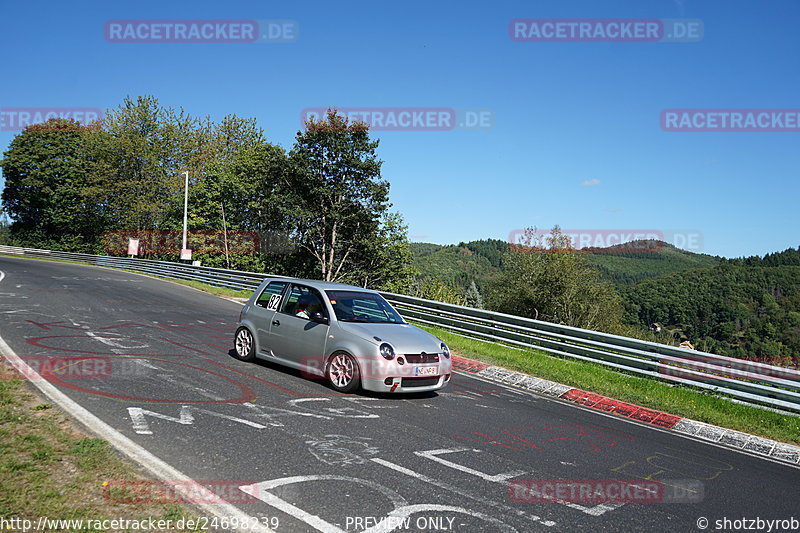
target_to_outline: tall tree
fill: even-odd
[[[590,329],[612,330],[620,325],[622,316],[622,303],[610,283],[601,279],[600,272],[587,264],[584,255],[573,248],[569,238],[556,226],[545,239],[541,239],[533,228],[526,232],[526,239],[522,244],[514,245],[506,256],[506,267],[502,273],[490,286],[488,307],[497,311]]]
[[[5,211],[13,220],[11,236],[24,243],[38,242],[39,246],[52,246],[84,252],[90,247],[106,223],[102,211],[94,202],[86,185],[86,176],[89,166],[86,152],[87,138],[97,128],[66,119],[50,119],[46,123],[29,126],[13,139],[0,164],[5,178],[5,187],[2,194],[2,204]]]
[[[464,295],[465,306],[481,309],[484,307],[483,297],[479,291],[476,284],[474,280],[472,280]]]
[[[388,197],[389,183],[381,179],[381,162],[375,154],[379,141],[370,140],[367,124],[352,123],[329,108],[326,118],[319,121],[308,121],[305,132],[299,132],[290,156],[294,169],[290,187],[297,210],[292,214],[298,244],[309,253],[317,264],[319,274],[324,281],[340,280],[350,271],[349,267],[360,268],[356,261],[359,249],[364,247],[366,241],[379,239],[382,216],[389,206]]]
[[[391,292],[406,293],[413,284],[418,272],[413,266],[413,258],[407,236],[407,228],[400,213],[385,211],[376,235],[370,235],[357,246],[346,275],[342,279],[362,286]]]
[[[156,98],[151,96],[141,96],[134,100],[127,98],[118,108],[108,111],[103,126],[103,135],[99,136],[96,150],[106,161],[105,170],[107,174],[103,177],[105,197],[103,203],[107,205],[119,227],[127,229],[158,229],[169,227],[171,207],[182,202],[184,183],[182,172],[189,171],[193,182],[197,181],[203,172],[207,157],[204,147],[208,143],[209,128],[201,121],[186,114],[184,110],[175,110],[161,106]]]

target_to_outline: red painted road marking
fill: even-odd
[[[489,367],[491,365],[481,362],[475,361],[457,356],[452,356],[452,364],[453,368],[459,370],[471,373],[476,373]]]

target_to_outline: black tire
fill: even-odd
[[[255,360],[255,342],[252,333],[245,327],[241,327],[237,329],[234,342],[234,350],[236,358],[240,360],[249,362]]]
[[[357,391],[360,387],[360,370],[354,357],[347,353],[343,352],[337,352],[331,356],[326,367],[326,377],[333,388],[338,391],[344,393],[351,393]]]

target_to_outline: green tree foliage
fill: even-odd
[[[483,254],[483,249],[479,246],[472,248],[472,243],[464,243],[444,246],[430,243],[410,243],[414,265],[420,273],[421,278],[429,277],[438,279],[449,285],[459,287],[468,287],[473,280],[480,290],[501,271],[501,266],[493,266],[491,259]]]
[[[140,238],[140,256],[171,260],[178,259],[183,216],[184,172],[189,172],[189,246],[204,264],[352,282],[379,288],[407,288],[414,278],[406,227],[399,214],[389,212],[388,183],[381,179],[377,147],[365,124],[352,124],[331,110],[323,121],[310,123],[306,131],[299,133],[291,153],[267,141],[254,119],[230,115],[217,122],[161,105],[155,97],[126,98],[117,108],[107,111],[103,123],[86,127],[74,122],[56,120],[28,128],[14,139],[1,164],[6,181],[2,206],[13,222],[1,237],[10,243],[49,248],[124,254],[128,238]]]
[[[496,267],[501,267],[504,255],[508,252],[509,248],[508,242],[496,239],[487,239],[485,240],[473,241],[466,243],[461,243],[457,246],[466,248],[478,255],[486,258],[491,266]]]
[[[163,229],[169,227],[170,213],[182,201],[183,179],[182,172],[192,170],[196,181],[202,141],[198,121],[182,111],[177,112],[159,105],[157,98],[146,96],[133,100],[127,97],[121,106],[107,113],[94,147],[98,166],[95,178],[102,186],[98,191],[98,202],[105,207],[116,226],[128,229]]]
[[[292,216],[299,246],[311,254],[317,264],[321,278],[327,282],[368,276],[368,265],[364,261],[379,243],[382,216],[388,207],[389,183],[381,179],[380,168],[382,163],[375,154],[379,142],[370,140],[367,125],[357,122],[353,123],[329,109],[326,118],[319,121],[308,121],[306,132],[299,132],[289,156],[296,175],[290,184],[296,209]]]
[[[570,241],[556,226],[543,242],[533,229],[527,231],[524,243],[520,245],[513,245],[505,260],[505,268],[502,273],[489,287],[487,302],[489,309],[583,328],[609,331],[619,326],[622,315],[622,302],[609,282],[600,279],[600,272],[586,264],[586,256],[572,248]]]
[[[726,260],[714,268],[681,272],[648,280],[622,290],[626,303],[626,322],[636,325],[661,324],[679,339],[690,339],[697,349],[724,355],[765,360],[796,365],[800,354],[800,267],[793,264],[797,256],[797,251],[791,249],[762,259]],[[764,266],[778,262],[776,256],[787,264],[777,266]]]
[[[401,214],[394,212],[384,212],[376,235],[371,235],[358,246],[352,262],[354,266],[353,272],[344,278],[351,282],[366,287],[401,293],[407,293],[418,272],[412,265],[412,256],[407,237],[407,227],[404,223]]]
[[[722,259],[723,263],[741,266],[800,266],[800,246],[796,249],[792,248],[779,252],[768,254],[764,256],[754,256],[730,259]]]
[[[10,240],[35,243],[43,248],[57,244],[76,251],[87,251],[98,237],[98,232],[105,224],[105,213],[94,201],[90,189],[85,187],[85,179],[91,163],[86,158],[87,140],[96,128],[65,119],[52,119],[43,124],[30,126],[13,139],[1,162],[5,185],[2,195],[3,210],[15,221],[9,232]]]
[[[602,249],[592,248],[580,250],[586,254],[588,263],[601,271],[604,278],[610,280],[619,285],[628,285],[652,278],[680,271],[701,268],[708,268],[716,266],[722,259],[717,257],[689,252],[675,247],[668,243],[656,241],[639,241],[635,243],[618,245]]]
[[[418,277],[413,281],[408,290],[402,292],[406,294],[413,296],[430,300],[459,305],[465,305],[464,299],[456,287],[436,279],[424,277]]]
[[[471,282],[465,293],[464,298],[465,306],[481,309],[484,307],[484,303],[483,298],[476,285],[474,281]]]

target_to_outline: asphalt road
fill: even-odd
[[[32,366],[50,374],[49,380],[75,401],[170,465],[222,494],[249,515],[271,523],[276,531],[365,531],[390,514],[396,518],[371,531],[480,531],[700,531],[698,519],[707,518],[709,531],[727,517],[731,531],[739,519],[800,519],[798,503],[799,469],[529,393],[459,374],[441,392],[414,396],[340,395],[318,380],[266,363],[241,363],[231,356],[233,332],[241,305],[196,290],[134,274],[82,265],[0,257],[0,336]],[[540,490],[548,490],[547,480],[587,480],[612,492],[615,480],[635,480],[639,489],[653,488],[647,480],[661,481],[655,492],[628,493],[628,503],[605,504],[589,497],[581,501],[536,501]],[[121,501],[156,492],[134,491],[122,480],[112,480],[107,496]]]

